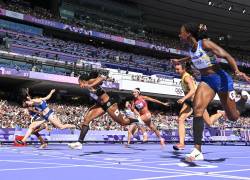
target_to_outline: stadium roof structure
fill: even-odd
[[[142,12],[144,23],[148,26],[153,27],[157,27],[167,32],[167,33],[175,35],[177,37],[181,24],[188,22],[200,22],[207,25],[209,34],[211,38],[215,38],[218,40],[228,40],[228,43],[234,47],[241,47],[245,49],[250,49],[250,1],[248,0],[181,0],[128,0],[128,2],[135,3]]]

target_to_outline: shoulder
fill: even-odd
[[[217,44],[212,41],[208,39],[203,39],[202,41],[201,39],[202,48],[205,49],[211,49],[215,46],[217,46],[215,45]]]
[[[145,96],[141,95],[140,94],[139,99],[143,100],[148,98],[148,96]]]
[[[193,77],[189,74],[187,74],[184,79],[184,80],[186,83],[191,82],[195,81],[194,80]]]

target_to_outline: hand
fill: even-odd
[[[244,79],[245,81],[250,82],[250,77],[248,77],[245,73],[241,72],[238,70],[239,71],[235,71],[236,78],[237,77],[241,79]]]
[[[41,111],[40,111],[37,113],[41,116],[43,116],[43,112]]]
[[[53,89],[52,88],[51,93],[53,93],[57,90]]]
[[[169,107],[171,105],[167,102],[163,103],[163,105]]]
[[[185,100],[186,99],[182,98],[178,100],[177,103],[182,104],[183,104]]]

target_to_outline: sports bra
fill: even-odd
[[[96,86],[98,87],[94,90],[96,91],[90,91],[90,97],[96,101],[98,101],[99,97],[106,93],[104,89],[99,85],[100,86]]]
[[[147,106],[147,104],[145,100],[141,98],[140,98],[136,100],[134,100],[135,107],[137,110],[141,110],[142,109],[146,106]]]
[[[35,104],[34,107],[38,110],[42,112],[43,111],[48,107],[48,103],[47,105],[46,101],[42,100],[43,101],[39,104]]]
[[[196,83],[195,85],[195,80],[193,78],[189,73],[185,72],[183,76],[182,75],[181,84],[182,88],[184,92],[184,93],[188,93],[190,90],[187,83],[185,83],[185,78],[189,76],[190,77],[193,79],[193,83],[195,88],[197,88]]]
[[[216,61],[216,56],[210,51],[205,51],[202,47],[202,40],[200,40],[199,39],[197,48],[195,52],[192,52],[190,49],[189,53],[191,58],[191,60],[194,66],[198,69],[202,69],[210,67],[218,63]]]

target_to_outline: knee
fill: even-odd
[[[121,121],[120,124],[121,126],[125,126],[131,124],[129,123],[130,121],[127,123],[123,121]]]
[[[183,118],[178,118],[177,120],[178,124],[184,124],[185,123],[185,119]]]
[[[206,123],[208,126],[212,126],[213,124],[213,122],[209,121],[210,122],[206,122]]]
[[[209,126],[213,126],[215,122],[215,121],[210,120],[208,121],[203,121]],[[204,120],[204,117],[203,118]]]
[[[193,106],[194,112],[194,116],[198,117],[203,116],[203,114],[205,110],[206,109],[199,105],[195,105]]]
[[[81,123],[81,126],[89,126],[90,122],[92,121],[90,120],[92,119],[88,118],[85,117]]]
[[[36,127],[35,126],[31,126],[30,129],[32,132],[33,133],[36,129]]]
[[[239,113],[233,113],[235,114],[231,114],[227,115],[228,119],[231,121],[237,121],[239,117]]]
[[[128,131],[128,135],[132,136],[132,131]]]

